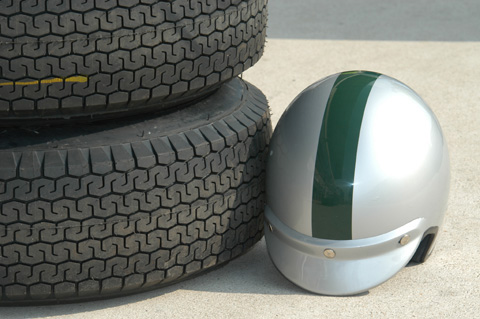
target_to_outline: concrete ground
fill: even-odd
[[[478,0],[442,1],[308,0],[270,0],[269,37],[264,57],[254,68],[246,72],[243,77],[263,90],[271,103],[274,125],[293,98],[304,88],[315,81],[330,74],[346,70],[360,69],[377,71],[401,80],[418,92],[435,112],[442,126],[450,149],[452,176],[448,212],[434,252],[426,264],[404,268],[394,278],[362,295],[338,298],[315,295],[302,290],[283,278],[268,258],[264,239],[246,254],[215,271],[163,289],[116,299],[68,305],[14,308],[0,308],[0,318],[302,318],[382,317],[389,318],[480,318],[480,180],[480,88],[480,4]]]

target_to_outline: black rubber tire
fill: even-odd
[[[23,122],[42,121],[82,117],[101,118],[120,116],[144,111],[164,109],[183,104],[206,95],[222,83],[238,75],[258,61],[264,49],[267,16],[266,5],[268,0],[35,0],[0,0],[0,125],[6,126]]]
[[[189,107],[161,117],[141,115],[129,120],[81,125],[30,128],[26,130],[11,128],[2,130],[0,142],[0,304],[43,303],[94,299],[141,291],[173,283],[227,261],[243,253],[263,236],[263,223],[265,168],[272,128],[266,99],[259,90],[237,78],[223,85],[215,94]]]

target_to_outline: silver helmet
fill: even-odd
[[[377,73],[362,71],[351,71],[332,75],[315,83],[306,89],[290,104],[277,125],[271,143],[267,172],[266,239],[268,252],[274,264],[285,277],[299,286],[316,293],[331,295],[347,295],[360,293],[378,285],[392,277],[410,261],[424,262],[431,252],[446,209],[450,175],[447,145],[436,117],[423,100],[411,89],[397,80]]]

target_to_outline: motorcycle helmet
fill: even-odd
[[[279,120],[271,141],[267,169],[265,223],[265,237],[270,258],[281,273],[292,282],[312,292],[329,295],[349,295],[361,293],[382,283],[393,276],[410,261],[424,262],[431,253],[446,210],[450,176],[448,149],[438,121],[429,107],[414,91],[402,83],[385,75],[364,71],[349,71],[327,77],[311,85],[296,97]]]

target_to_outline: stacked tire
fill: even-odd
[[[272,128],[266,98],[258,89],[237,76],[257,62],[263,52],[265,41],[267,0],[24,0],[0,0],[0,172],[0,304],[22,304],[76,301],[121,295],[161,287],[203,272],[242,254],[263,236],[263,222],[265,167]]]

